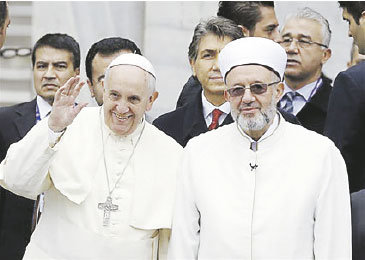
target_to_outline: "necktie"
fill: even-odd
[[[284,95],[283,99],[284,98],[286,99],[286,103],[284,107],[283,106],[283,110],[289,113],[293,114],[293,101],[296,96],[301,95],[296,92],[288,92]]]
[[[208,130],[216,129],[218,126],[219,125],[218,122],[220,116],[223,112],[218,109],[214,109],[212,113],[213,117],[212,122],[209,126]]]

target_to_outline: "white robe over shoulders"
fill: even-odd
[[[166,250],[171,225],[176,183],[176,175],[182,148],[173,139],[146,122],[141,123],[133,134],[125,138],[111,137],[111,131],[106,133],[106,155],[111,155],[112,161],[107,161],[111,189],[116,186],[112,194],[113,203],[118,205],[118,210],[110,213],[110,225],[103,226],[104,211],[98,208],[98,204],[106,201],[108,194],[108,188],[103,157],[102,128],[107,128],[103,122],[101,108],[84,108],[69,127],[54,148],[50,148],[48,137],[48,123],[46,119],[39,123],[19,142],[11,146],[6,157],[0,166],[0,182],[2,186],[19,195],[33,199],[44,191],[44,207],[42,215],[25,253],[24,259],[156,259],[159,251],[161,259]],[[117,182],[132,149],[142,130],[141,138],[121,179]]]
[[[350,202],[346,167],[339,151],[329,139],[297,125],[293,125],[281,119],[275,132],[258,142],[256,153],[250,149],[250,140],[241,134],[236,123],[231,124],[192,139],[185,148],[181,170],[179,174],[176,206],[174,216],[172,233],[168,253],[168,259],[222,259],[299,260],[310,259],[333,260],[351,260],[351,231]]]

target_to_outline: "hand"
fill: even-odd
[[[59,132],[63,131],[66,127],[72,123],[74,119],[79,113],[88,103],[82,103],[75,105],[76,98],[79,94],[82,87],[85,83],[84,81],[80,81],[80,76],[70,78],[65,85],[58,89],[55,95],[51,113],[48,122],[49,128],[54,132]]]

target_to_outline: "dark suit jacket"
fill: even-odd
[[[322,82],[323,82],[321,86],[313,96],[310,101],[306,103],[302,109],[298,112],[296,116],[299,120],[302,126],[310,130],[312,130],[320,134],[323,134],[324,128],[325,123],[327,115],[327,110],[329,98],[332,88],[330,79],[322,75]]]
[[[29,243],[31,233],[32,215],[33,215],[34,201],[16,195],[0,187],[0,259],[21,260],[24,254],[26,245]],[[5,157],[8,149],[11,144],[16,142],[23,138],[26,134],[36,123],[36,98],[33,101],[8,107],[0,107],[0,160],[2,161]]]
[[[365,139],[365,61],[355,66],[354,66],[343,72],[339,73],[335,80],[333,89],[330,96],[327,118],[324,133],[334,142],[341,152],[346,163],[349,178],[350,192],[354,192],[365,188],[365,159],[364,155]]]
[[[176,108],[182,107],[183,106],[189,102],[199,93],[201,93],[202,89],[202,87],[200,83],[196,77],[192,76],[191,76],[185,84],[179,96],[177,103]]]
[[[353,249],[352,253],[353,257],[353,260],[365,260],[365,189],[361,190],[361,191],[351,194],[352,214],[352,241]]]
[[[201,90],[197,93],[196,93],[192,100],[183,106],[178,108],[174,111],[167,113],[161,116],[154,120],[153,124],[159,129],[176,140],[179,144],[185,147],[188,141],[192,138],[208,131],[208,128],[205,121],[203,114],[203,109],[201,97]],[[230,114],[228,114],[222,124],[223,125],[229,124],[233,122],[233,120]]]

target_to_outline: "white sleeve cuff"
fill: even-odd
[[[49,142],[49,146],[52,148],[57,144],[66,130],[65,128],[64,130],[60,132],[56,132],[52,131],[49,127],[48,129],[49,129],[48,133],[50,134],[48,134],[49,138],[48,136]]]

